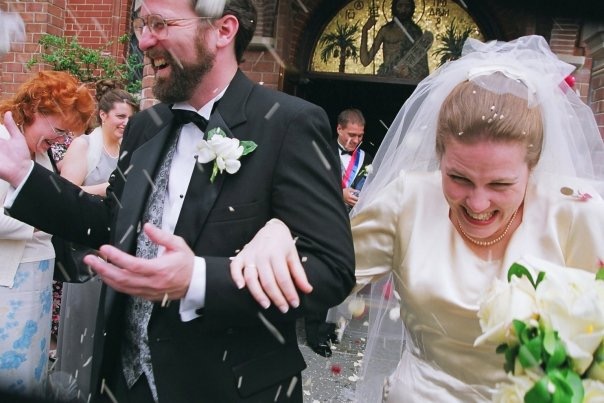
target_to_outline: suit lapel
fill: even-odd
[[[187,191],[174,233],[184,238],[189,245],[194,245],[217,198],[223,185],[227,172],[217,174],[213,182],[209,182],[214,160],[204,164],[196,164]],[[218,127],[222,129],[228,137],[232,138],[233,136],[228,126],[225,122],[218,109],[211,115],[206,132]]]
[[[116,226],[115,246],[125,251],[129,252],[133,250],[136,240],[137,233],[141,226],[140,222],[150,191],[152,178],[163,154],[162,152],[169,136],[171,132],[171,125],[167,125],[156,135],[133,152],[130,162],[129,171],[126,179],[127,183],[122,194],[120,208],[117,213]]]

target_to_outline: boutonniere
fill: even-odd
[[[235,138],[229,138],[221,128],[217,127],[210,130],[207,134],[207,140],[201,140],[197,147],[199,152],[197,158],[198,162],[203,164],[214,160],[210,181],[213,182],[217,174],[225,171],[230,174],[236,173],[241,167],[240,157],[248,154],[255,150],[258,145],[252,141],[241,141]]]
[[[593,197],[588,193],[584,193],[580,191],[576,191],[576,193],[574,189],[567,187],[563,187],[559,190],[563,195],[571,197],[579,201],[587,201]]]
[[[366,176],[367,176],[373,172],[373,169],[372,164],[367,164],[369,165],[365,165],[361,170],[358,175],[359,177]]]

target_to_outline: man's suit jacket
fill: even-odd
[[[242,166],[236,174],[219,173],[213,184],[208,180],[212,162],[205,164],[204,174],[194,173],[174,233],[183,237],[196,254],[205,258],[207,266],[206,299],[201,318],[182,323],[178,315],[179,301],[173,301],[165,308],[156,303],[148,328],[153,367],[160,402],[231,402],[302,401],[299,375],[305,364],[297,345],[295,319],[307,312],[322,311],[341,302],[354,285],[354,256],[348,219],[341,201],[339,165],[329,146],[329,123],[325,112],[315,105],[253,83],[238,70],[211,118],[207,130],[219,126],[231,137],[257,142],[258,148],[241,159]],[[111,175],[107,199],[80,194],[80,189],[54,175],[50,181],[48,171],[36,165],[10,210],[10,214],[39,228],[94,247],[108,242],[134,255],[142,216],[151,188],[148,177],[153,178],[165,152],[167,141],[174,133],[172,114],[168,105],[159,104],[132,117],[125,132],[118,169]],[[231,279],[228,260],[249,241],[272,216],[283,220],[297,239],[296,245],[313,290],[310,295],[301,295],[301,307],[282,315],[274,306],[264,311],[250,296],[246,289],[238,290]],[[114,371],[123,332],[125,296],[104,286],[97,324],[93,362],[93,389],[98,391],[100,382]],[[288,388],[296,389],[291,399],[287,401]],[[39,205],[42,196],[44,209]]]

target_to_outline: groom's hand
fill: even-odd
[[[254,299],[265,309],[269,307],[271,302],[283,313],[287,312],[290,306],[297,308],[300,302],[298,290],[304,293],[310,293],[313,288],[309,282],[299,257],[288,227],[281,220],[273,219],[266,224],[231,262],[231,275],[238,288],[247,287]]]
[[[16,188],[26,177],[31,167],[32,163],[30,153],[23,134],[14,121],[11,112],[4,113],[4,125],[9,134],[9,138],[0,138],[0,178],[6,181],[12,186]]]
[[[100,248],[100,252],[108,259],[105,261],[94,255],[87,255],[84,259],[84,263],[91,266],[107,285],[120,292],[154,301],[161,301],[181,299],[186,295],[192,276],[194,263],[194,254],[184,240],[180,237],[169,233],[147,223],[143,228],[151,241],[165,248],[164,254],[154,259],[138,258],[109,245],[105,245]]]

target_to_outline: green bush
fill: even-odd
[[[135,72],[143,66],[136,54],[130,54],[124,63],[120,63],[111,55],[105,52],[114,42],[108,41],[102,48],[96,49],[83,46],[78,43],[77,37],[64,38],[49,34],[44,34],[39,41],[45,52],[34,56],[27,62],[28,69],[37,64],[48,64],[56,71],[68,71],[84,83],[94,82],[100,79],[111,79],[123,82],[127,91],[134,94],[139,93],[142,87],[141,80],[136,78]],[[124,43],[128,41],[128,35],[126,34],[118,38],[119,43]]]

